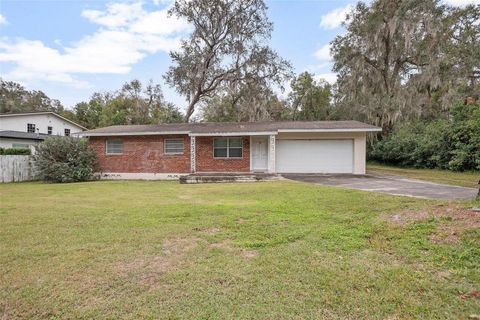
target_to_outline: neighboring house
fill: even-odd
[[[0,148],[30,148],[34,152],[34,146],[43,141],[47,135],[43,134],[38,134],[25,132],[11,131],[8,130],[4,131],[0,131]]]
[[[78,135],[89,137],[91,145],[97,153],[98,163],[98,171],[102,173],[101,177],[128,179],[153,179],[174,178],[184,174],[208,172],[233,172],[304,173],[338,173],[365,174],[366,148],[366,133],[380,131],[380,128],[355,121],[322,121],[302,122],[291,122],[212,123],[184,123],[174,124],[114,126],[96,129],[84,132]]]
[[[66,136],[86,130],[84,127],[53,112],[33,112],[29,113],[22,113],[0,114],[0,147],[6,148],[19,147],[29,147],[33,149],[35,145],[44,140],[47,136],[51,135]]]

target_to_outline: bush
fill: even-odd
[[[480,104],[469,105],[459,104],[452,107],[450,119],[437,119],[429,122],[417,121],[404,122],[396,125],[390,135],[374,145],[370,153],[370,159],[386,163],[404,166],[411,166],[425,168],[437,168],[461,171],[466,170],[480,170]]]
[[[88,140],[71,137],[49,137],[37,147],[34,159],[39,178],[47,181],[58,182],[72,182],[83,181],[91,179],[93,175],[96,158],[95,153],[88,145]]]
[[[31,151],[30,148],[0,148],[0,155],[31,155]]]
[[[452,156],[448,165],[452,170],[480,169],[480,104],[475,104],[473,105],[457,105],[453,108],[451,113],[453,118],[452,135]]]

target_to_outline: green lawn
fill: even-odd
[[[480,234],[478,229],[464,231],[457,242],[435,244],[429,237],[440,224],[450,223],[448,219],[430,218],[406,224],[393,223],[388,217],[406,210],[415,210],[446,203],[286,181],[234,184],[181,185],[176,182],[115,181],[65,184],[20,183],[0,185],[0,319],[30,318],[55,319],[157,319],[461,319],[480,312],[480,300],[474,293],[480,289]]]
[[[435,182],[438,183],[454,185],[474,188],[478,188],[478,184],[480,177],[480,171],[475,172],[471,171],[465,172],[455,172],[447,170],[431,169],[404,168],[402,167],[390,166],[376,163],[367,163],[367,173],[378,173],[404,176],[410,178]]]

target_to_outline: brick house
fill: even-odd
[[[79,136],[88,137],[91,145],[98,155],[98,171],[103,178],[138,179],[168,179],[191,173],[216,172],[246,173],[253,172],[282,173],[340,173],[365,174],[366,133],[382,130],[377,127],[355,121],[327,121],[291,122],[214,123],[185,123],[173,124],[113,126],[82,132]]]

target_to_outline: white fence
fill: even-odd
[[[27,155],[0,155],[0,182],[14,182],[34,180],[34,177],[32,157]]]

